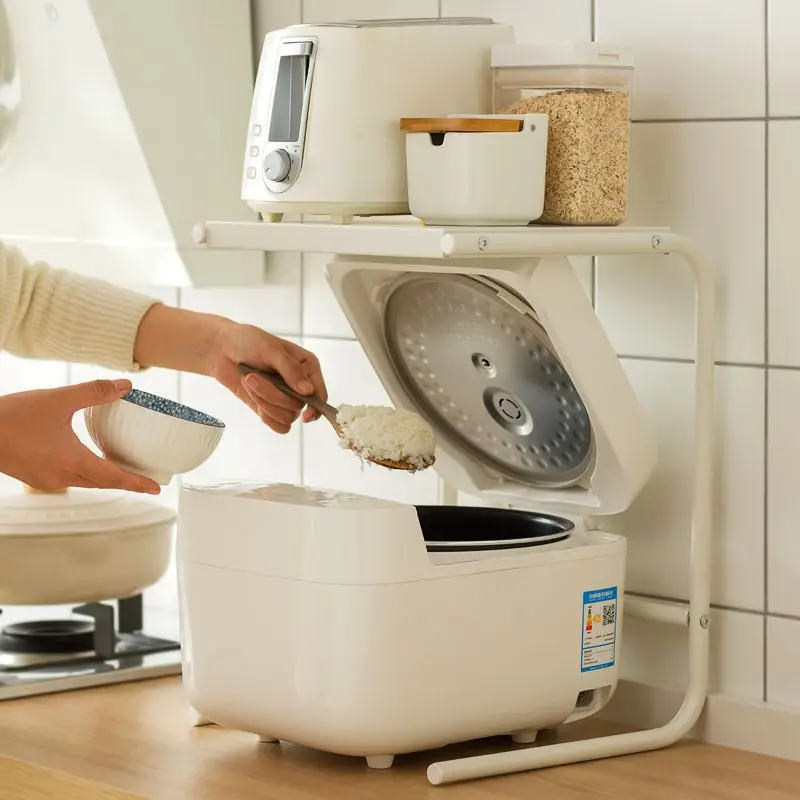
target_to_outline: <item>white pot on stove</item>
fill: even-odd
[[[172,552],[175,512],[167,507],[126,493],[79,489],[56,493],[41,493],[25,487],[25,492],[0,498],[0,605],[55,605],[93,602],[137,594],[156,583],[168,569]]]

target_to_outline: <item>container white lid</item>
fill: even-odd
[[[502,43],[493,45],[491,51],[491,68],[512,67],[591,67],[634,68],[633,48],[605,44],[596,42],[562,41],[563,42],[521,43]]]

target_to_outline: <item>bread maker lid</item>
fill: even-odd
[[[339,256],[328,267],[328,281],[394,404],[420,413],[433,427],[437,440],[437,472],[458,489],[487,501],[580,514],[617,513],[627,507],[649,476],[655,463],[655,440],[632,389],[584,291],[566,259],[540,259],[528,275],[509,268],[462,272],[452,266],[380,264]]]

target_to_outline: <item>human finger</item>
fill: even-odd
[[[125,470],[105,459],[99,457],[86,448],[86,452],[75,467],[76,474],[81,478],[94,483],[96,488],[122,490],[154,495],[160,494],[161,488],[155,481]]]
[[[316,388],[310,378],[305,356],[310,354],[286,341],[279,340],[279,344],[264,349],[261,356],[266,365],[277,371],[290,388],[302,396],[310,396],[314,394]]]
[[[256,373],[251,373],[244,377],[244,385],[250,396],[260,405],[270,406],[290,412],[295,419],[305,404],[295,398],[291,397],[276,387],[270,381]]]
[[[82,409],[97,405],[104,405],[120,399],[130,393],[132,389],[132,381],[125,379],[119,379],[113,380],[99,379],[83,383],[64,387],[54,390],[56,396],[63,400],[69,411],[73,413]]]
[[[313,394],[324,402],[328,402],[328,392],[319,361],[314,354],[292,343],[286,342],[287,346],[292,350],[295,356],[302,364],[307,380],[311,383],[314,388]],[[303,415],[303,422],[310,422],[318,419],[321,415],[317,410],[309,407]]]
[[[297,418],[298,414],[296,411],[291,411],[265,403],[263,400],[255,396],[244,386],[244,390],[250,400],[249,405],[255,409],[262,421],[275,431],[279,433],[288,433],[292,425]]]
[[[256,402],[250,395],[242,381],[233,393],[252,410],[257,415],[261,421],[277,433],[282,434],[288,433],[290,426],[281,423],[269,416]]]

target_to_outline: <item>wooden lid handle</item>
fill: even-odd
[[[473,133],[492,132],[496,133],[517,132],[521,131],[523,126],[523,120],[496,117],[454,118],[404,118],[400,120],[400,129],[407,133],[445,133],[452,132]]]
[[[54,491],[49,491],[36,489],[26,484],[23,484],[23,489],[26,494],[67,494],[67,489],[56,490]]]

